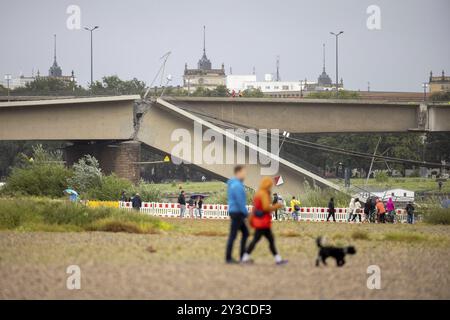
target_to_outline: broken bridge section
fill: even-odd
[[[163,99],[158,99],[142,113],[140,121],[139,130],[136,135],[137,140],[163,152],[170,154],[179,146],[180,141],[174,138],[173,133],[183,129],[189,138],[190,147],[188,155],[183,153],[178,154],[181,160],[225,178],[233,176],[233,169],[236,163],[225,161],[227,153],[233,152],[236,156],[238,148],[245,149],[245,161],[248,174],[246,185],[253,189],[258,189],[261,178],[269,165],[262,165],[259,160],[256,164],[249,164],[249,151],[255,152],[269,161],[278,161],[278,171],[270,176],[281,176],[284,182],[273,190],[285,196],[298,194],[304,190],[305,184],[316,185],[342,191],[340,187],[315,174],[281,158],[250,142],[174,105]],[[233,140],[233,150],[227,149],[227,142],[222,142],[223,149],[221,153],[225,159],[222,163],[207,163],[207,161],[196,162],[199,156],[199,152],[203,153],[211,141],[204,141],[203,136],[206,130],[210,130],[226,139]],[[195,130],[194,127],[201,125],[201,131]]]

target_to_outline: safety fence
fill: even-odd
[[[184,211],[183,218],[194,218],[211,219],[227,219],[229,218],[227,205],[214,204],[204,204],[200,212],[197,207],[190,207],[186,204],[186,210]],[[166,217],[181,217],[181,211],[180,204],[176,203],[143,202],[139,212],[155,216]],[[328,208],[320,207],[301,207],[298,213],[298,220],[300,221],[319,222],[327,220],[328,212]],[[337,222],[347,222],[349,217],[348,208],[335,208],[335,217]],[[292,219],[293,210],[289,207],[284,209],[278,210],[278,220],[283,220]],[[397,208],[395,218],[396,222],[406,223],[407,217],[405,210]],[[131,202],[119,202],[119,208],[130,210],[133,210]],[[247,206],[250,213],[252,206]],[[361,213],[363,220],[365,215]],[[273,218],[275,218],[275,214],[273,214]]]

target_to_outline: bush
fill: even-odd
[[[72,171],[61,165],[55,164],[40,164],[36,163],[24,168],[14,168],[7,180],[5,188],[3,188],[2,193],[7,194],[18,194],[39,196],[60,197],[63,195],[63,190],[66,189],[68,179],[72,176]]]
[[[389,177],[387,173],[383,171],[381,171],[376,173],[375,178],[376,182],[381,183],[385,183],[389,181]]]
[[[436,207],[427,208],[423,214],[423,216],[424,222],[432,224],[450,225],[450,209],[446,208],[441,208],[436,206]]]
[[[122,192],[123,191],[131,190],[133,186],[129,180],[122,178],[117,177],[114,173],[110,175],[101,177],[100,185],[93,187],[86,192],[86,198],[90,200],[115,201],[119,200]]]
[[[154,186],[150,184],[147,184],[143,182],[142,181],[139,185],[132,188],[132,194],[139,193],[142,200],[142,201],[149,202],[157,202],[161,201],[162,196],[160,190]]]
[[[33,231],[101,231],[122,232],[145,233],[152,233],[162,230],[166,230],[170,229],[170,225],[153,217],[139,213],[125,211],[120,209],[101,207],[95,208],[91,208],[69,202],[59,200],[13,199],[4,199],[0,201],[0,230]]]
[[[333,197],[334,199],[335,207],[346,207],[350,200],[350,196],[342,192],[335,191],[330,189],[322,188],[322,189],[315,185],[311,186],[308,182],[304,182],[304,193],[298,197],[301,202],[301,206],[322,207],[328,207],[328,201]],[[291,199],[289,198],[285,198],[288,206]]]
[[[99,167],[99,163],[96,158],[90,155],[86,155],[73,165],[73,176],[68,181],[69,185],[77,191],[80,192],[85,192],[90,189],[99,187],[101,183],[102,173]]]

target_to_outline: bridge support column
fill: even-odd
[[[102,142],[104,141],[89,144],[83,143],[74,143],[74,145],[66,148],[65,151],[65,157],[67,165],[71,165],[79,160],[83,156],[88,154],[93,156],[98,160],[103,173],[107,174],[114,173],[118,176],[129,180],[136,184],[140,179],[140,167],[138,163],[140,161],[141,153],[141,143],[136,141],[130,141],[118,143],[109,142]]]

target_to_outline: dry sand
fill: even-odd
[[[225,265],[223,262],[228,221],[166,220],[174,225],[174,229],[160,234],[144,235],[94,232],[74,233],[25,233],[4,231],[0,232],[0,299],[7,299],[179,299],[450,299],[450,227],[418,225],[357,225],[283,222],[275,225],[276,240],[280,253],[290,261],[286,266],[275,266],[268,250],[267,242],[263,239],[255,250],[255,265]],[[327,235],[329,242],[343,245],[353,243],[359,252],[354,256],[349,256],[345,267],[337,268],[331,259],[328,266],[316,268],[314,262],[316,254],[315,237],[320,234]],[[67,290],[66,285],[66,268],[70,265],[78,265],[81,269],[81,290]],[[381,290],[368,290],[366,283],[368,275],[366,271],[369,265],[378,265],[381,269]],[[383,240],[387,233],[396,233],[400,240]],[[364,239],[354,240],[356,231],[369,236],[370,240]],[[406,234],[416,235],[410,240],[401,238]]]

